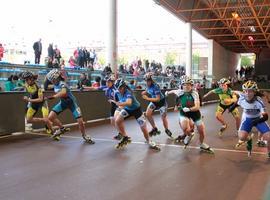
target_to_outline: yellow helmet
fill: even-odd
[[[254,91],[258,90],[258,87],[256,82],[251,80],[250,80],[246,82],[242,85],[242,89],[245,90],[256,90]]]

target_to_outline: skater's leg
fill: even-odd
[[[57,114],[53,111],[52,110],[49,114],[48,119],[52,122],[57,126],[60,128],[63,128],[63,126],[61,122],[57,117]]]
[[[270,132],[267,132],[263,134],[263,139],[267,141],[267,148],[269,153],[270,151]]]
[[[199,135],[199,139],[201,144],[204,142],[205,134],[205,127],[204,123],[200,123],[202,124],[197,125],[197,127]]]
[[[147,110],[146,111],[146,117],[149,122],[154,130],[155,129],[157,128],[154,120],[152,114],[153,116],[153,111],[155,111],[148,106]]]
[[[127,136],[127,134],[125,130],[124,123],[124,119],[120,114],[116,117],[115,122],[116,128],[118,129],[119,133],[123,136]]]
[[[226,124],[226,123],[224,119],[223,114],[222,112],[216,112],[216,118],[222,125],[223,126],[227,125]]]
[[[163,113],[161,116],[164,128],[166,131],[168,128],[168,124],[167,113]]]
[[[77,119],[78,124],[80,132],[81,132],[82,136],[86,135],[85,128],[85,124],[82,117],[81,117]]]

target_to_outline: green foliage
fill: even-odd
[[[165,65],[174,65],[176,61],[177,55],[177,53],[175,52],[167,52],[165,56]]]
[[[250,57],[246,56],[242,56],[241,59],[241,66],[252,66],[252,59]]]

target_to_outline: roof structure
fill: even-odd
[[[153,0],[158,4],[171,12],[183,21],[192,23],[192,27],[208,39],[213,39],[227,49],[239,53],[259,53],[264,48],[270,48],[270,0]]]

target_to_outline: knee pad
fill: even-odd
[[[164,106],[159,109],[160,113],[161,116],[164,117],[166,116],[167,112],[167,108],[168,107]]]
[[[146,120],[144,116],[145,115],[141,115],[138,119],[136,119],[138,123],[140,126],[141,127],[145,126],[146,124]]]
[[[150,102],[147,108],[148,109],[155,110],[156,106],[151,102],[151,104]]]
[[[129,116],[128,112],[124,109],[123,108],[120,112],[120,116],[124,118],[128,117]]]
[[[199,126],[203,124],[203,123],[202,119],[200,119],[196,121],[195,124],[197,126]]]

